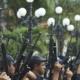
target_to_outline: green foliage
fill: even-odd
[[[23,33],[27,31],[28,30],[24,27],[20,27],[22,28],[17,28],[12,31],[12,32],[8,30],[7,30],[4,32],[0,32],[0,36],[4,35],[3,36],[3,39],[1,40],[5,41],[7,52],[13,53],[12,54],[14,57],[15,55],[18,51],[20,49],[21,43],[23,37]]]
[[[49,19],[47,18],[52,16],[56,18],[57,16],[55,13],[55,8],[58,4],[59,5],[63,7],[63,12],[60,16],[62,20],[64,17],[69,17],[71,21],[71,23],[75,24],[74,19],[74,15],[76,14],[80,14],[80,0],[34,0],[33,7],[33,15],[34,13],[34,12],[37,8],[42,7],[44,7],[45,8],[47,13],[45,17],[43,17],[47,19],[45,20]],[[8,51],[14,55],[15,58],[16,52],[17,54],[19,50],[20,50],[22,42],[23,42],[24,34],[27,30],[28,29],[22,26],[21,28],[18,24],[19,27],[16,28],[15,26],[15,29],[12,31],[7,30],[4,32],[0,32],[0,36],[3,35],[4,37],[5,42],[6,40],[7,51]],[[48,52],[48,37],[49,39],[48,34],[48,29],[46,28],[42,28],[39,24],[39,26],[33,29],[33,43],[35,40],[37,35],[36,34],[40,32],[42,33],[40,40],[38,42],[35,50],[37,50],[41,53],[43,53],[40,55],[44,55],[45,53],[45,56]],[[27,8],[27,4],[26,0],[8,0],[8,2],[9,8],[13,10],[14,15],[10,16],[11,17],[7,16],[8,21],[11,22],[11,20],[13,24],[14,24],[13,22],[18,20],[16,20],[16,15],[18,8],[23,7]],[[72,42],[73,42],[74,44],[75,40],[74,38]],[[15,21],[12,21],[13,20]]]
[[[1,35],[5,36],[3,38],[3,42],[4,40],[6,45],[7,51],[8,52],[9,52],[15,57],[18,52],[20,51],[23,41],[25,32],[27,32],[27,28],[25,27],[19,27],[15,29],[12,31],[12,32],[8,30],[7,30],[4,32],[0,32],[0,36]],[[40,54],[41,55],[46,55],[48,52],[48,43],[46,42],[48,38],[47,32],[47,28],[43,28],[39,26],[38,27],[34,27],[33,30],[33,45],[37,37],[35,36],[38,36],[38,33],[41,33],[41,36],[35,48],[35,50],[37,50]]]

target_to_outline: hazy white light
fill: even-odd
[[[80,15],[75,15],[74,20],[76,21],[80,21]]]
[[[46,12],[45,8],[39,8],[40,16],[44,16],[46,13]]]
[[[55,19],[53,18],[49,18],[47,22],[47,23],[49,27],[52,23],[53,27],[55,24]]]
[[[38,51],[34,51],[33,56],[38,55],[40,53]]]
[[[27,2],[31,3],[35,0],[26,0]]]
[[[73,31],[74,29],[74,25],[68,25],[67,28],[68,31]]]
[[[17,13],[17,17],[20,18],[21,18],[21,16],[18,10]]]
[[[58,14],[61,14],[63,10],[64,9],[60,6],[59,6],[55,8],[55,12]]]
[[[46,14],[46,10],[44,8],[40,8],[35,11],[35,16],[38,17],[44,16]]]
[[[63,26],[67,26],[70,25],[70,19],[68,18],[64,18],[63,21]]]
[[[38,10],[35,11],[35,16],[39,18],[40,16],[40,14]]]
[[[20,7],[19,12],[21,16],[25,16],[27,13],[26,9],[25,8],[21,8]]]

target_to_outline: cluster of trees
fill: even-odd
[[[27,28],[26,27],[21,25],[17,23],[18,19],[16,15],[18,9],[22,7],[25,7],[27,10],[27,4],[26,0],[9,0],[7,1],[8,7],[7,14],[6,14],[7,16],[8,26],[6,31],[5,32],[1,32],[0,35],[4,35],[5,39],[4,37],[4,42],[6,42],[7,50],[7,51],[11,52],[15,57],[16,52],[17,54],[20,49],[21,44],[24,36],[23,36],[25,32],[26,30],[27,32]],[[58,5],[63,7],[63,13],[61,15],[62,19],[64,17],[68,17],[70,18],[72,23],[75,24],[74,20],[73,19],[75,14],[80,14],[80,0],[34,0],[33,7],[33,15],[34,13],[34,12],[37,8],[42,7],[44,7],[45,8],[47,13],[45,17],[44,18],[46,22],[48,18],[52,16],[54,17],[58,16],[55,14],[55,7],[58,6]],[[42,25],[38,25],[40,26],[35,29],[34,27],[34,36],[35,34],[35,33],[40,32],[42,32],[42,35],[37,45],[36,50],[37,50],[41,53],[43,53],[47,54],[48,52],[48,45],[47,47],[48,43],[48,35],[47,37],[48,31],[47,27],[48,26],[44,27]],[[35,36],[34,37],[35,39]]]

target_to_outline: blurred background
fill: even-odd
[[[49,17],[52,17],[57,18],[58,16],[55,12],[55,8],[58,6],[61,6],[63,9],[63,13],[59,15],[60,18],[58,20],[60,19],[60,21],[65,17],[69,18],[71,22],[75,27],[76,29],[76,26],[79,31],[80,26],[80,22],[76,23],[75,19],[74,21],[74,16],[78,14],[80,14],[80,0],[34,0],[32,8],[32,14],[34,15],[36,9],[41,8],[39,7],[44,7],[46,11],[46,15],[44,17],[40,18],[39,19],[39,24],[35,27],[33,27],[33,43],[35,40],[37,35],[35,35],[39,32],[41,32],[42,35],[41,36],[37,44],[35,49],[34,54],[39,55],[37,54],[44,56],[46,56],[48,52],[48,41],[49,43],[48,28],[47,21]],[[0,42],[4,42],[5,43],[7,52],[8,52],[13,56],[15,57],[18,52],[19,50],[20,52],[21,45],[23,41],[25,32],[26,32],[28,27],[25,25],[21,24],[21,18],[20,20],[17,16],[17,12],[19,8],[23,7],[27,9],[28,11],[28,2],[27,4],[26,0],[0,0],[0,40],[1,40]],[[74,50],[76,47],[76,37],[80,37],[78,36],[73,36],[70,43],[70,53],[71,55],[75,55],[76,54],[76,50]],[[80,41],[78,41],[78,48],[80,44]],[[67,35],[69,39],[72,36],[68,35]],[[65,35],[66,37],[66,34]]]

